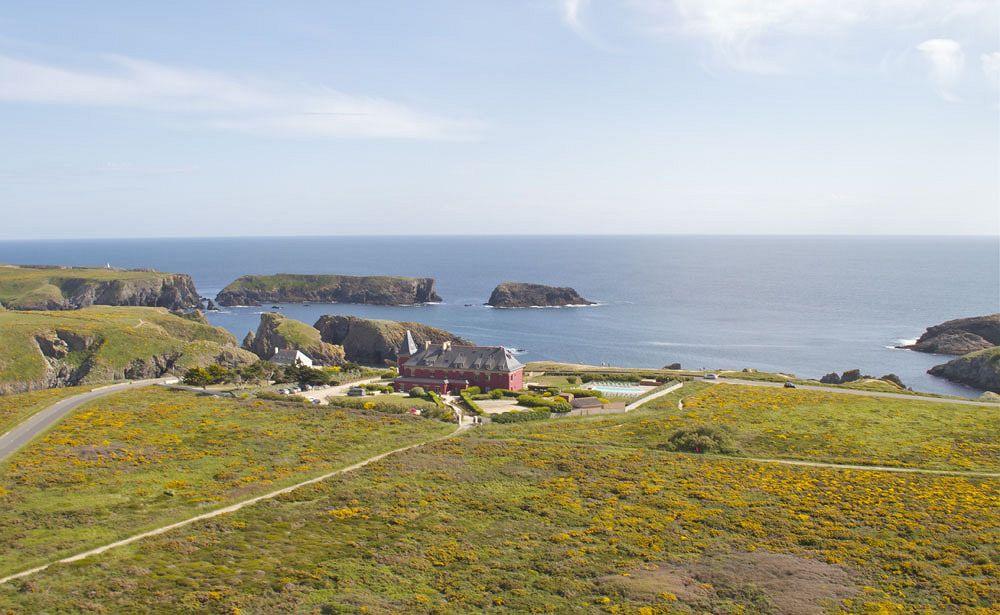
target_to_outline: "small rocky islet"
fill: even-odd
[[[516,282],[503,282],[494,288],[486,304],[493,307],[506,308],[557,307],[595,305],[597,303],[584,298],[574,289],[569,287],[558,287],[534,283]]]

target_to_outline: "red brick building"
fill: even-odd
[[[441,344],[427,344],[419,350],[408,330],[398,353],[397,364],[400,375],[393,381],[397,391],[408,391],[417,386],[443,394],[456,394],[462,389],[472,386],[478,386],[484,391],[495,389],[521,390],[524,385],[523,375],[524,367],[505,347],[460,346],[445,342]]]

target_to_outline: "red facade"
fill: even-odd
[[[406,365],[410,356],[400,356],[397,362],[399,377],[393,382],[398,391],[408,391],[417,386],[443,394],[457,394],[460,390],[473,386],[479,387],[484,391],[495,389],[521,390],[524,386],[523,365],[511,371],[495,371],[445,368],[432,368]]]

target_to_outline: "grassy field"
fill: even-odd
[[[502,437],[523,437],[548,441],[613,444],[664,449],[676,430],[707,425],[723,426],[737,446],[736,456],[795,459],[840,463],[989,471],[1000,471],[1000,445],[995,437],[1000,431],[1000,408],[867,397],[815,391],[689,382],[679,391],[652,401],[626,416],[591,417],[573,421],[547,422],[485,428]],[[684,410],[677,410],[677,400],[684,396]]]
[[[954,443],[958,429],[985,448],[957,448],[955,452],[927,451],[927,465],[995,467],[988,437],[995,432],[993,418],[962,415],[991,409],[768,388],[764,389],[693,382],[633,413],[479,427],[461,436],[395,455],[362,469],[235,512],[0,587],[0,611],[31,612],[149,611],[164,608],[211,613],[464,612],[723,613],[987,613],[1000,599],[997,562],[1000,520],[1000,480],[766,464],[744,459],[680,453],[660,448],[670,432],[711,419],[729,425],[741,454],[767,454],[780,445],[793,457],[903,463],[920,440]],[[816,447],[805,434],[830,435]],[[851,446],[841,451],[832,439],[847,438]]]
[[[155,357],[173,361],[176,369],[207,363],[222,353],[235,360],[249,361],[253,359],[251,354],[236,348],[233,336],[223,329],[175,316],[162,308],[101,306],[69,311],[0,311],[0,392],[21,383],[40,382],[44,377],[48,368],[39,340],[51,340],[62,347],[57,358],[68,370],[81,372],[83,383],[104,382],[122,378],[127,369],[138,364],[153,366]]]
[[[103,555],[98,562],[59,566],[36,579],[0,586],[0,607],[26,611],[149,610],[167,604],[180,610],[223,613],[326,612],[467,612],[471,611],[657,613],[695,612],[744,613],[806,612],[804,605],[862,614],[987,608],[997,596],[989,537],[996,527],[997,483],[958,478],[905,476],[762,465],[744,461],[675,456],[646,449],[630,450],[536,442],[481,440],[471,436],[433,444],[267,503]]]
[[[173,521],[349,464],[379,452],[448,432],[453,426],[429,420],[304,405],[216,398],[154,387],[111,395],[79,409],[42,437],[0,465],[0,545],[0,575]]]
[[[0,434],[5,433],[13,427],[37,412],[62,399],[90,390],[89,386],[41,390],[20,394],[0,395]]]

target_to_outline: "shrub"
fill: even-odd
[[[517,401],[518,405],[534,408],[545,408],[550,411],[561,413],[569,412],[572,408],[569,402],[560,397],[543,397],[538,395],[528,394],[522,394],[517,397]]]
[[[491,416],[492,422],[499,423],[513,423],[530,421],[548,419],[550,416],[550,412],[543,410],[530,410],[532,411],[507,412]]]
[[[579,397],[583,398],[588,397],[599,397],[600,393],[596,391],[588,389],[566,389],[565,393],[571,394],[575,397]]]
[[[504,397],[504,391],[500,389],[494,389],[488,395],[490,399],[498,400]]]
[[[286,402],[288,401],[302,403],[308,403],[308,399],[300,395],[283,395],[268,391],[261,391],[256,393],[257,398],[270,401],[279,401]]]
[[[482,393],[482,391],[481,387],[477,386],[472,386],[467,388],[463,390],[468,393],[470,395],[478,395]]]
[[[409,396],[413,398],[422,398],[428,396],[424,388],[418,386],[410,389]]]
[[[572,384],[576,384],[579,382],[579,378],[575,376],[568,376],[567,378],[566,376],[567,383]]]
[[[683,427],[678,429],[671,434],[665,447],[670,450],[700,454],[709,453],[731,454],[739,452],[729,430],[725,426],[709,425],[701,425],[699,426]]]

